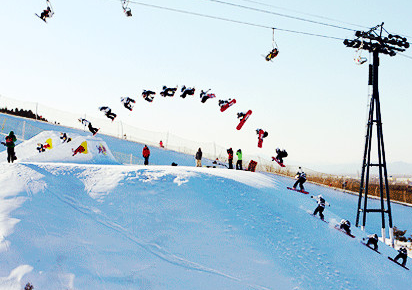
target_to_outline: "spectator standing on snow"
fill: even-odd
[[[228,148],[230,149],[227,149],[228,157],[229,169],[233,169],[233,155],[234,153],[232,148]]]
[[[236,153],[238,159],[236,165],[236,170],[242,170],[242,153],[241,149],[238,149],[238,151]]]
[[[196,161],[196,167],[202,167],[201,161],[202,157],[202,152],[200,147],[197,152],[195,157]]]
[[[15,144],[15,143],[17,139],[13,131],[10,131],[9,135],[5,137],[5,142],[1,142],[3,145],[7,147],[7,155],[8,153],[7,159],[8,163],[13,163],[17,158],[15,155],[15,150],[14,152]]]
[[[144,158],[144,165],[149,165],[150,150],[149,149],[146,144],[143,149],[142,154]]]

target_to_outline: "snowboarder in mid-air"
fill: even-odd
[[[268,132],[258,128],[257,130],[256,128],[256,132],[258,136],[258,147],[261,148],[262,148],[263,144],[263,138],[266,138],[268,136]]]
[[[180,95],[183,99],[184,98],[189,95],[191,96],[194,95],[195,91],[195,88],[191,88],[189,87],[183,86],[181,89],[182,94]]]
[[[299,183],[300,190],[303,191],[304,191],[304,187],[303,185],[306,181],[306,175],[302,169],[300,166],[299,169],[295,177],[297,180],[293,186],[294,191]]]
[[[106,117],[107,117],[113,121],[115,120],[113,119],[115,119],[117,115],[116,114],[112,112],[110,108],[106,106],[102,106],[104,107],[99,107],[99,110],[105,113]]]
[[[123,98],[122,96],[121,101],[126,109],[130,110],[131,112],[133,108],[132,102],[134,105],[135,101],[135,100],[128,97]]]
[[[402,264],[400,264],[404,267],[406,266],[407,258],[407,251],[406,247],[402,246],[398,251],[398,254],[393,260],[398,263],[398,259],[402,259]]]
[[[330,204],[326,202],[322,195],[318,195],[317,197],[315,196],[311,196],[311,198],[315,199],[317,201],[318,205],[313,213],[313,214],[315,217],[317,213],[319,213],[320,219],[323,220],[324,220],[324,217],[323,212],[325,208],[326,205],[330,206]]]
[[[51,18],[52,17],[54,13],[50,3],[49,0],[47,0],[47,8],[43,10],[43,11],[40,15],[40,17],[38,14],[34,14],[37,16],[46,23],[47,23],[47,18]]]
[[[276,150],[275,150],[277,154],[278,155],[274,158],[276,159],[278,163],[283,164],[283,158],[285,158],[289,155],[288,154],[285,149],[276,148]]]
[[[163,86],[163,89],[161,93],[160,91],[160,95],[162,95],[164,97],[173,97],[177,89],[177,87],[175,88],[169,88],[165,86]]]
[[[211,90],[209,89],[206,91],[201,90],[200,96],[202,104],[203,103],[205,103],[208,99],[213,98],[217,97],[216,96],[216,95],[212,93],[207,93]]]
[[[94,135],[92,136],[96,135],[96,134],[99,130],[99,128],[94,128],[91,123],[91,122],[85,119],[81,118],[82,119],[78,119],[83,125],[88,127],[89,131]]]
[[[142,92],[142,96],[146,101],[151,102],[152,102],[154,98],[155,92],[150,90],[145,90]]]

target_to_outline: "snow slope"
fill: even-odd
[[[333,205],[324,212],[329,225],[310,215],[316,204],[309,196],[287,190],[294,180],[273,175],[215,168],[200,168],[185,166],[128,166],[114,164],[110,157],[105,164],[97,152],[90,150],[90,160],[70,161],[70,153],[53,156],[52,151],[69,152],[58,140],[46,159],[46,152],[29,155],[26,150],[45,138],[57,133],[45,132],[19,145],[22,156],[15,164],[2,163],[0,167],[0,279],[0,289],[22,289],[28,281],[39,289],[284,289],[410,289],[411,273],[389,261],[386,256],[396,256],[396,251],[380,243],[380,255],[362,245],[359,240],[367,234],[354,227],[355,240],[332,228],[334,224],[342,218],[352,219],[356,206],[356,197],[309,184],[305,187],[313,194],[322,194]],[[411,208],[393,205],[394,215],[402,211],[402,216],[394,220],[411,223]],[[164,150],[157,157],[167,156],[168,152]],[[121,146],[122,140],[118,140],[116,146]]]

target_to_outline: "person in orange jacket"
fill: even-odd
[[[143,149],[142,154],[144,158],[144,165],[148,165],[149,163],[150,150],[149,149],[146,144]]]

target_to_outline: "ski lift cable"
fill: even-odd
[[[346,30],[352,31],[356,31],[357,30],[337,25],[322,22],[308,19],[300,17],[294,16],[276,12],[270,11],[243,5],[231,3],[219,0],[208,0],[206,1],[215,2],[221,4],[227,5],[250,10],[263,13],[270,14],[278,16],[292,19],[311,23],[330,27]]]
[[[249,22],[237,20],[216,16],[195,12],[188,11],[174,8],[145,3],[131,0],[130,3],[133,4],[153,8],[170,11],[180,13],[196,16],[213,19],[218,20],[240,24],[256,27],[267,29],[276,29],[274,30],[290,33],[300,34],[310,36],[320,37],[325,38],[339,40],[344,40],[344,38],[313,33],[294,30],[280,28]]]
[[[240,1],[252,3],[260,5],[274,8],[278,9],[292,12],[297,13],[304,15],[321,19],[333,21],[335,22],[353,26],[355,27],[364,28],[369,28],[369,27],[340,20],[329,17],[319,15],[315,14],[307,13],[300,11],[286,8],[269,4],[257,1],[247,0],[242,0]]]

